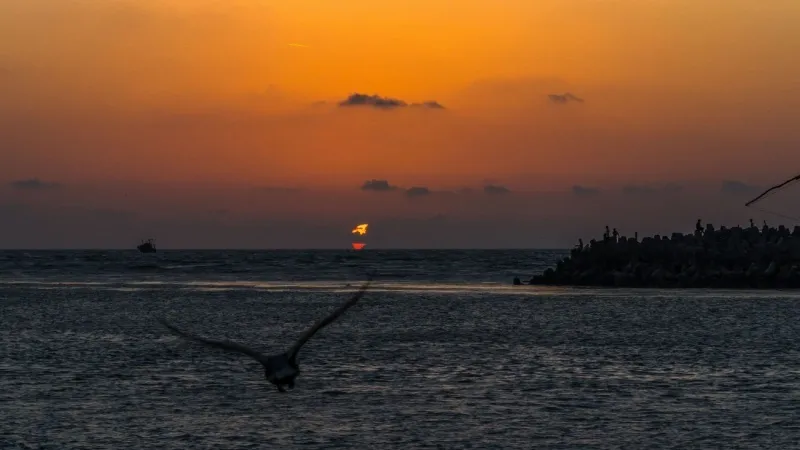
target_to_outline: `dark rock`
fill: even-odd
[[[589,245],[581,245],[572,250],[569,257],[558,262],[555,269],[551,268],[532,278],[530,284],[604,286],[679,287],[762,288],[800,288],[800,225],[790,232],[788,228],[754,227],[721,227],[717,230],[711,223],[701,227],[699,223],[695,234],[671,233],[671,237],[658,235],[641,239],[620,237],[612,239],[590,240]]]

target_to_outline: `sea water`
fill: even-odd
[[[790,291],[641,290],[552,288],[510,285],[514,275],[526,280],[565,254],[559,251],[166,251],[144,255],[135,251],[0,252],[0,448],[63,449],[312,449],[327,448],[390,449],[763,448],[786,449],[800,445],[800,295]],[[163,316],[178,326],[211,338],[236,340],[268,354],[285,351],[304,330],[348,298],[372,269],[379,273],[372,288],[360,302],[310,340],[299,353],[300,373],[295,390],[283,395],[265,381],[260,364],[246,357],[184,343],[154,320]]]

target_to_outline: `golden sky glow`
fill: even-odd
[[[625,0],[506,0],[501,5],[491,0],[413,0],[378,2],[369,0],[272,2],[256,0],[218,2],[207,0],[83,0],[79,1],[7,0],[0,5],[0,55],[13,69],[49,72],[45,83],[53,89],[71,89],[75,101],[100,101],[102,96],[124,103],[170,105],[175,101],[230,102],[264,92],[270,86],[313,99],[336,97],[355,91],[412,98],[453,96],[460,89],[485,78],[556,77],[576,83],[667,86],[718,92],[770,84],[784,85],[797,79],[799,61],[786,57],[798,49],[800,6],[792,0],[751,1]]]
[[[332,0],[4,0],[0,4],[0,179],[6,183],[35,177],[69,186],[125,182],[172,183],[190,187],[183,204],[223,198],[214,190],[198,195],[203,185],[271,186],[271,204],[296,213],[300,207],[280,195],[300,188],[309,202],[343,220],[338,230],[355,220],[321,193],[339,192],[350,201],[365,180],[385,179],[400,193],[413,186],[439,192],[495,183],[517,191],[569,192],[574,185],[617,186],[633,183],[716,183],[728,179],[760,184],[800,171],[800,129],[797,125],[800,86],[800,2],[793,0],[406,0],[400,1]],[[401,100],[405,106],[382,108],[366,105],[338,106],[354,92]],[[417,200],[404,214],[417,214],[427,193],[418,188],[407,196]],[[88,189],[79,197],[70,197],[70,204],[91,202],[99,189]],[[586,100],[557,102],[547,96],[567,93]],[[399,205],[375,200],[374,210],[398,211]],[[269,205],[239,200],[241,211]],[[142,191],[142,199],[158,202],[158,193]],[[430,206],[425,214],[437,215],[443,208]],[[445,109],[419,104],[435,101]],[[475,218],[484,213],[474,205]]]

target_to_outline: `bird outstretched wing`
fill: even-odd
[[[372,282],[373,274],[370,274],[367,280],[353,296],[326,317],[318,321],[301,335],[301,336],[287,352],[286,355],[290,361],[295,361],[300,348],[318,331],[331,323],[335,320],[349,308],[359,301],[366,292]]]
[[[191,341],[197,342],[213,348],[216,348],[228,351],[241,353],[251,357],[261,362],[267,360],[264,355],[241,344],[229,341],[220,341],[208,339],[203,337],[191,334],[181,330],[169,323],[164,318],[159,318],[158,321],[167,328],[177,335]]]
[[[773,186],[767,189],[759,195],[753,199],[744,204],[745,206],[749,206],[753,204],[759,200],[769,195],[775,191],[780,189],[789,184],[795,182],[800,181],[800,175],[797,175],[779,184]]]

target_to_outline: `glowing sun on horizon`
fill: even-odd
[[[362,236],[367,234],[368,224],[359,224],[350,232],[353,234],[357,234]],[[360,242],[353,242],[351,245],[354,250],[362,250],[366,245],[366,243]]]

